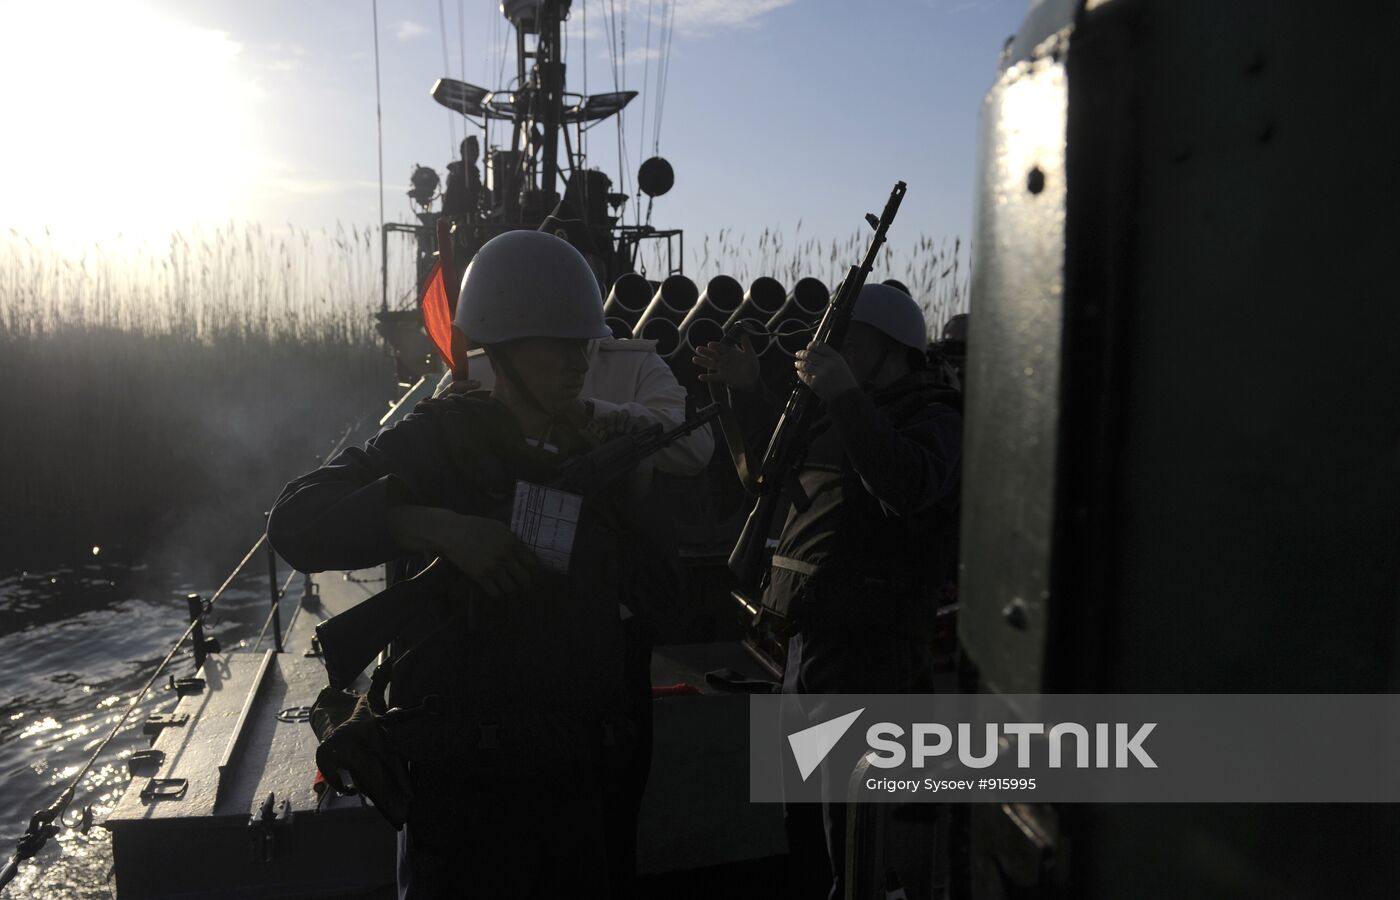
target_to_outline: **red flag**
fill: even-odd
[[[449,367],[453,367],[453,314],[445,285],[441,261],[435,262],[425,286],[421,301],[421,305],[426,331],[438,351]]]

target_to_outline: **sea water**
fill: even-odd
[[[210,597],[223,578],[185,575],[172,569],[156,570],[142,562],[106,559],[99,553],[81,562],[37,571],[0,568],[0,853],[7,862],[33,811],[50,806],[118,720],[188,624],[187,593]],[[111,837],[100,825],[129,783],[126,758],[149,745],[141,726],[148,716],[173,709],[176,698],[163,673],[82,781],[64,820],[76,826],[83,808],[90,805],[95,823],[86,835],[66,827],[31,861],[24,864],[5,895],[42,898],[103,898],[113,896]],[[271,603],[266,569],[257,564],[233,583],[216,604],[206,631],[228,649],[256,642]],[[187,644],[167,669],[178,676],[191,673],[193,661]]]

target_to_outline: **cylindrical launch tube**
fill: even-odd
[[[744,292],[738,281],[728,275],[720,275],[713,278],[708,282],[705,290],[680,323],[680,330],[683,336],[694,321],[702,319],[710,320],[720,325],[739,307],[743,300]]]
[[[664,319],[678,326],[698,299],[699,292],[694,282],[684,275],[671,275],[663,281],[644,311],[634,324],[634,332],[639,333],[647,323],[655,319]]]
[[[816,278],[804,277],[793,286],[779,310],[768,321],[770,330],[776,331],[776,326],[785,320],[796,319],[810,323],[816,322],[821,316],[830,302],[830,293],[824,284]]]
[[[731,324],[741,319],[752,318],[765,323],[779,310],[786,298],[786,293],[781,283],[770,277],[761,276],[754,280],[739,306],[724,323],[726,328]]]
[[[665,318],[657,317],[644,322],[635,333],[637,338],[656,341],[656,353],[666,359],[674,354],[681,345],[679,332],[675,323]]]
[[[604,317],[619,319],[628,325],[629,329],[634,326],[649,302],[652,294],[651,286],[644,277],[635,273],[626,273],[616,280],[604,304]]]

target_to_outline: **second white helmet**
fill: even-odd
[[[864,323],[880,331],[902,345],[921,351],[925,350],[928,342],[927,327],[922,310],[910,295],[886,284],[865,284],[858,293],[851,321]]]
[[[453,322],[476,347],[528,337],[595,339],[612,335],[604,321],[602,296],[595,277],[585,258],[569,243],[549,233],[521,230],[503,233],[484,244],[465,272]]]

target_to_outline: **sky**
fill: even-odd
[[[305,228],[370,225],[378,220],[374,28],[371,0],[143,0],[59,3],[0,0],[0,99],[11,127],[0,147],[1,225],[27,232],[47,225],[54,234],[101,238],[112,234],[157,235],[197,223],[236,221]],[[684,228],[690,241],[725,228],[754,235],[766,228],[830,238],[852,234],[866,211],[877,211],[898,178],[910,187],[892,238],[971,236],[979,117],[1001,47],[1025,16],[1026,0],[677,0],[661,128],[656,129],[656,63],[665,0],[575,0],[567,32],[569,89],[597,93],[615,89],[609,33],[628,50],[616,86],[645,91],[625,113],[625,162],[630,176],[655,145],[676,169],[676,187],[655,202],[653,224]],[[465,126],[428,96],[433,80],[445,74],[490,88],[503,87],[515,69],[511,54],[500,77],[506,23],[495,3],[480,0],[380,0],[378,13],[386,217],[409,221],[408,175],[419,162],[441,171]],[[617,131],[606,123],[589,132],[590,162],[620,181]]]

